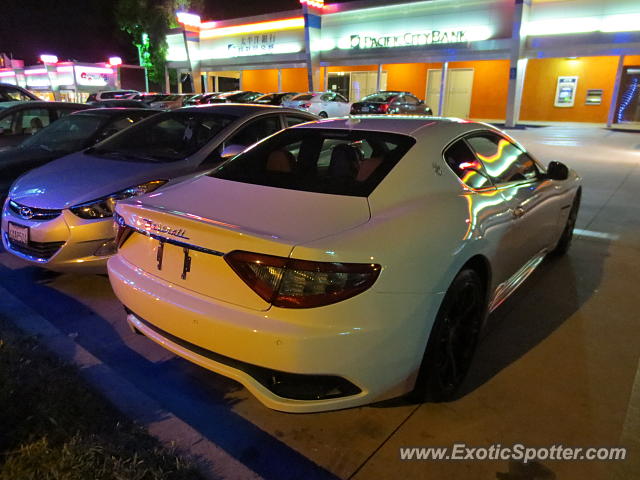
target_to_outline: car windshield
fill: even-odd
[[[93,149],[92,153],[99,155],[115,156],[135,160],[162,162],[180,160],[185,158],[199,150],[222,130],[236,120],[238,116],[196,112],[177,111],[156,115],[145,121],[126,130],[121,134],[103,141]]]
[[[362,98],[361,102],[381,102],[386,103],[392,98],[400,94],[397,92],[378,92]]]
[[[211,177],[238,182],[292,190],[353,196],[367,197],[414,144],[416,140],[407,136],[393,133],[328,129],[294,128],[279,133],[230,160],[209,174]]]
[[[99,129],[105,118],[104,116],[84,114],[66,116],[28,138],[21,144],[21,148],[39,148],[48,151],[57,151],[70,152],[82,149],[86,144],[87,140],[93,136]]]

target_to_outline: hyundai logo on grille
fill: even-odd
[[[157,223],[149,219],[142,218],[145,223],[144,228],[149,231],[153,231],[158,233],[167,234],[176,237],[186,239],[190,238],[186,236],[186,232],[184,229],[172,228],[168,226]]]
[[[19,211],[19,215],[23,218],[25,219],[29,219],[33,218],[34,215],[32,210],[28,207],[20,207]]]

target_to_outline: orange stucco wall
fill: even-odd
[[[427,70],[430,68],[440,68],[440,64],[428,64],[423,63],[419,64],[387,64],[383,65],[383,70],[387,72],[387,90],[409,91],[421,99],[424,99],[426,90]]]
[[[635,55],[631,56],[625,56],[624,61],[624,65],[640,65],[640,55]]]
[[[481,61],[455,62],[449,62],[449,68],[474,68],[471,104],[470,109],[470,118],[483,119],[504,119],[506,110],[508,89],[509,71],[509,60],[485,60]]]
[[[283,92],[305,92],[309,90],[308,85],[307,70],[304,68],[293,68],[289,69],[282,69],[281,73],[282,89]]]
[[[538,121],[560,121],[606,123],[609,107],[612,97],[618,63],[618,57],[582,57],[574,59],[557,58],[541,59],[530,59],[527,66],[520,116],[521,121],[531,120]],[[555,107],[554,102],[558,76],[575,76],[579,76],[574,107]],[[589,89],[603,89],[602,105],[585,105],[586,91]]]
[[[244,70],[242,73],[242,89],[245,90],[256,91],[265,93],[276,92],[278,91],[278,73],[277,69],[266,69],[264,70]]]

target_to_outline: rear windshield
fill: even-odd
[[[301,100],[311,100],[314,96],[314,94],[299,94],[301,95],[297,95],[290,100],[296,101]]]
[[[294,128],[280,132],[227,162],[208,175],[212,177],[239,182],[293,190],[363,197],[368,196],[406,153],[416,141],[412,137],[398,134],[351,130]]]
[[[400,94],[396,92],[382,92],[376,93],[362,98],[361,102],[386,102],[392,98],[397,96]]]

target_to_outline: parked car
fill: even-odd
[[[212,97],[208,101],[208,103],[251,103],[257,98],[263,95],[262,93],[251,91],[233,91],[229,92],[224,92]]]
[[[350,114],[401,114],[424,115],[432,115],[432,110],[422,101],[409,92],[393,91],[380,91],[362,98],[359,102],[354,102],[351,107]]]
[[[168,94],[160,93],[156,93],[142,92],[136,95],[130,99],[132,100],[136,100],[141,102],[148,106],[155,101],[157,101],[163,97],[164,97]]]
[[[0,102],[0,151],[16,146],[30,136],[36,133],[58,119],[75,111],[90,108],[87,104],[63,102],[25,101],[23,102]]]
[[[185,108],[157,114],[84,151],[68,155],[29,172],[18,179],[11,188],[2,213],[3,242],[7,251],[32,263],[55,270],[77,270],[89,272],[105,272],[106,260],[114,251],[112,214],[115,203],[122,199],[153,191],[172,179],[210,169],[261,139],[285,127],[318,118],[299,111],[256,105],[213,105]]]
[[[345,116],[349,114],[350,110],[350,105],[347,99],[340,94],[335,92],[309,92],[300,94],[288,100],[283,102],[283,106],[291,108],[295,108],[315,114],[323,118]]]
[[[164,109],[172,110],[183,107],[188,100],[194,95],[192,94],[169,94],[171,95],[166,95],[150,103],[151,108]]]
[[[43,165],[51,161],[74,152],[87,148],[103,140],[140,120],[159,112],[151,109],[126,109],[122,108],[112,109],[105,108],[97,110],[92,109],[79,111],[64,117],[29,137],[17,147],[0,153],[0,205],[8,193],[10,186],[17,177],[32,169]]]
[[[0,83],[0,102],[27,101],[41,101],[36,95],[21,87],[10,84]]]
[[[150,108],[150,105],[140,100],[130,99],[115,99],[113,100],[103,100],[94,102],[90,105],[95,108]]]
[[[421,398],[442,401],[453,399],[468,369],[485,317],[515,291],[549,252],[561,254],[568,250],[581,197],[581,179],[557,161],[545,168],[508,135],[488,125],[444,119],[372,117],[358,120],[340,119],[302,124],[272,136],[209,173],[135,199],[119,202],[116,211],[118,254],[107,263],[111,285],[127,310],[129,325],[165,348],[201,366],[239,381],[268,407],[289,412],[308,412],[352,407],[413,392]]]
[[[209,93],[199,94],[192,97],[185,102],[185,106],[189,105],[189,106],[205,104],[209,103],[210,99],[214,98],[220,94],[220,92],[207,92]]]
[[[140,92],[133,90],[109,90],[105,91],[102,91],[90,94],[87,99],[87,103],[92,103],[98,101],[106,100],[123,99],[132,99],[138,95],[140,95]]]
[[[299,94],[296,92],[281,92],[279,93],[272,93],[266,94],[256,98],[252,103],[270,105],[282,105],[283,102],[289,100]]]

